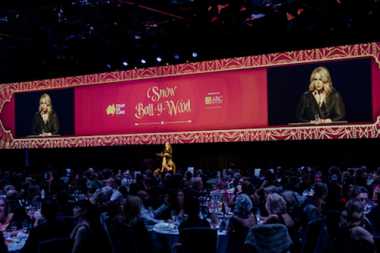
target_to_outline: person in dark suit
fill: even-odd
[[[45,242],[56,240],[58,241],[61,240],[66,239],[67,248],[72,247],[71,242],[69,239],[69,231],[68,227],[62,222],[57,219],[58,206],[55,200],[48,198],[43,201],[41,206],[42,222],[40,221],[37,226],[33,227],[30,232],[27,240],[21,252],[22,253],[29,253],[40,252],[39,247]],[[56,249],[58,253],[64,251],[60,249]]]
[[[338,91],[333,88],[331,77],[327,68],[323,67],[318,67],[313,70],[310,79],[310,83],[308,91],[303,94],[298,105],[296,116],[299,122],[308,122],[316,124],[329,123],[336,121],[344,120],[345,116],[345,106],[342,98]]]
[[[39,104],[39,109],[34,116],[33,121],[32,129],[32,133],[35,135],[45,136],[49,136],[58,134],[59,130],[59,123],[58,118],[56,114],[53,110],[51,99],[49,95],[45,93],[40,97]]]

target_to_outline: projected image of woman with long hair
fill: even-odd
[[[45,93],[40,97],[39,104],[39,108],[38,112],[35,113],[33,121],[32,132],[34,135],[47,136],[57,135],[59,131],[59,125],[58,118],[56,114],[53,109],[52,102],[50,96],[46,93]]]
[[[345,116],[345,106],[341,95],[333,88],[331,76],[327,68],[323,67],[316,67],[313,71],[310,77],[310,82],[308,91],[303,94],[298,105],[296,116],[298,121],[303,122],[308,122],[316,124],[325,123],[329,123],[336,121],[344,120]]]

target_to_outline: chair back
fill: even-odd
[[[139,253],[140,251],[140,245],[138,244],[147,243],[147,242],[140,241],[142,240],[139,238],[134,230],[130,228],[124,230],[124,236],[123,238],[125,247],[124,248],[124,252],[129,253]]]
[[[147,242],[142,241],[142,238],[139,238],[136,233],[133,229],[126,226],[122,226],[117,231],[113,231],[113,232],[114,233],[110,234],[110,239],[112,246],[112,251],[115,253],[139,253],[143,251],[139,249],[143,246],[140,244],[149,243]]]
[[[320,219],[310,222],[306,225],[306,229],[303,241],[304,241],[303,244],[302,253],[317,253],[324,252],[327,250],[329,242],[329,237],[326,224],[324,220]]]
[[[377,252],[380,252],[380,235],[375,235],[374,238],[376,248]]]
[[[183,229],[182,240],[183,238],[183,249],[184,253],[196,253],[201,252],[216,253],[217,249],[217,231],[210,228],[205,228],[187,228]]]
[[[55,238],[39,242],[38,251],[38,253],[52,253],[50,252],[59,253],[71,253],[73,244],[72,245],[72,240],[69,238],[61,237],[63,238]]]

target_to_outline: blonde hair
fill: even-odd
[[[173,170],[174,175],[176,172],[176,166],[173,160],[172,159],[168,159],[167,164],[167,165],[172,172]]]
[[[42,101],[45,100],[46,103],[48,108],[48,114],[50,114],[53,110],[52,104],[50,96],[46,93],[43,93],[45,94],[41,95],[39,102],[39,111],[40,113],[42,109],[41,106]]]
[[[164,153],[169,153],[170,155],[174,152],[173,151],[171,144],[169,142],[165,142],[164,147]]]
[[[321,66],[316,68],[315,68],[311,74],[310,78],[309,91],[312,92],[315,90],[314,78],[316,74],[320,74],[322,80],[324,85],[324,91],[327,95],[331,93],[333,88],[332,83],[331,77],[330,73],[327,68]]]
[[[283,214],[287,212],[287,209],[286,202],[282,196],[276,193],[272,193],[268,195],[266,199],[266,205],[265,203],[266,208],[270,215],[271,214],[275,214],[279,215]]]

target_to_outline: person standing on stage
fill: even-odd
[[[164,149],[162,153],[160,153],[160,156],[162,156],[162,160],[161,173],[167,172],[171,172],[175,173],[176,171],[176,166],[172,159],[172,155],[173,151],[171,144],[168,142],[166,142],[164,146]]]

